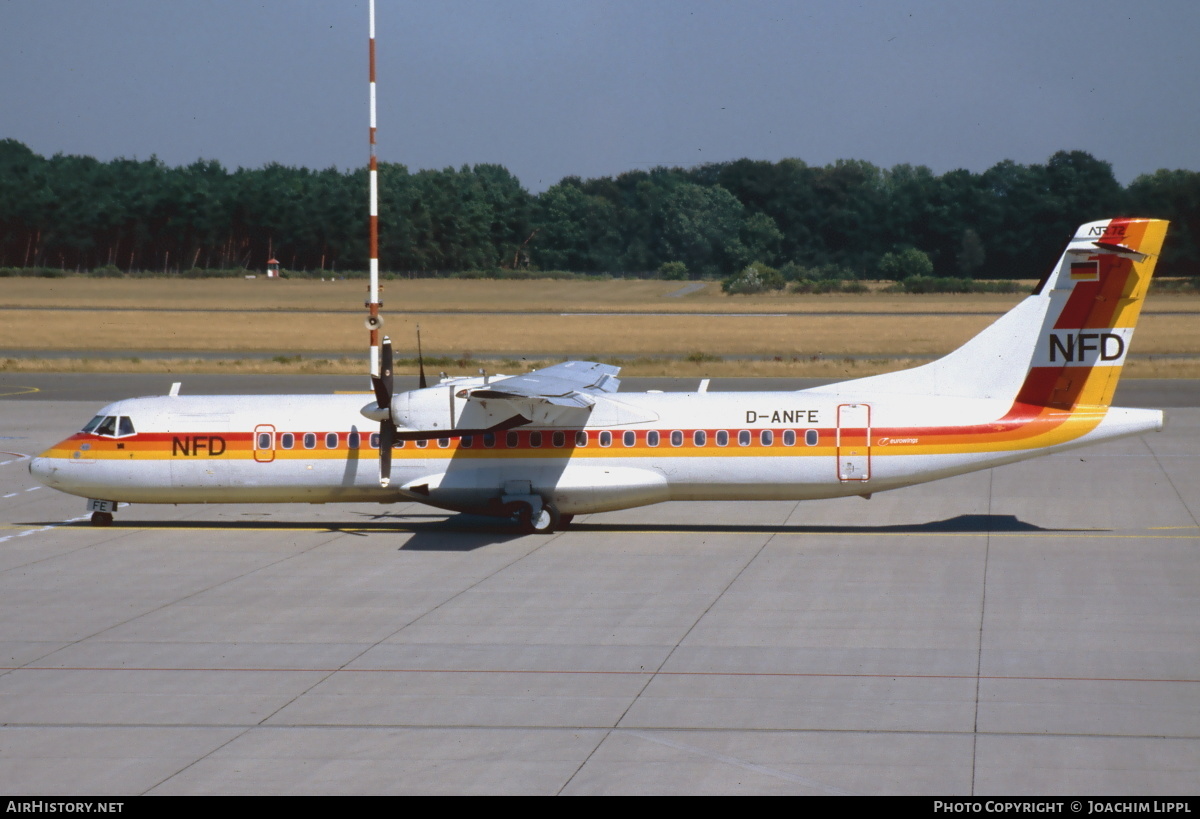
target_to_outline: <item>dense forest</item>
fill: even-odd
[[[647,275],[663,269],[691,277],[731,275],[753,262],[791,270],[825,271],[829,278],[889,277],[889,266],[913,249],[924,252],[936,277],[1035,278],[1054,260],[1073,229],[1083,222],[1116,215],[1156,216],[1173,222],[1159,270],[1164,275],[1200,275],[1200,171],[1162,170],[1121,187],[1109,164],[1081,151],[1062,151],[1043,164],[1000,163],[980,174],[958,169],[938,176],[923,166],[900,165],[887,170],[855,159],[815,168],[795,158],[777,162],[742,160],[683,168],[659,168],[588,180],[570,176],[535,197],[505,167],[490,165],[411,172],[401,164],[380,166],[380,257],[383,270],[412,275],[530,269],[570,271],[583,274]],[[12,139],[0,141],[0,267],[193,274],[203,270],[262,269],[272,255],[291,271],[362,271],[366,266],[366,171],[313,170],[277,165],[231,171],[211,159],[172,169],[157,159],[100,161],[80,156],[43,157]]]

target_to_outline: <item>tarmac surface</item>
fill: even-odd
[[[668,504],[580,518],[569,532],[523,537],[504,524],[414,505],[129,506],[110,529],[88,526],[83,500],[39,487],[22,458],[62,439],[114,398],[167,391],[171,376],[4,376],[0,379],[0,619],[0,792],[17,795],[445,793],[525,794],[714,793],[1017,795],[1166,795],[1195,793],[1200,765],[1200,405],[1197,382],[1123,382],[1118,403],[1170,407],[1163,432],[862,499],[803,502]],[[256,375],[256,389],[225,381],[228,392],[297,392],[297,383]],[[183,376],[184,392],[204,392],[201,376]],[[313,391],[349,388],[332,379]]]

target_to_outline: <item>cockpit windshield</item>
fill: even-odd
[[[85,433],[91,433],[99,436],[114,437],[123,437],[135,434],[134,426],[130,417],[126,416],[105,416],[97,415],[81,430]]]

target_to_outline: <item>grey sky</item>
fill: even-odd
[[[1111,163],[1122,183],[1159,168],[1200,169],[1200,7],[1196,0],[1090,0],[978,2],[725,2],[532,0],[413,2],[377,0],[380,158],[420,169],[489,162],[503,164],[535,193],[568,175],[591,177],[658,165],[685,165],[744,157],[773,160],[794,156],[817,166],[842,158],[867,160],[878,165],[923,164],[940,173],[961,167],[980,172],[1003,159],[1042,163],[1057,149],[1081,149]],[[277,162],[314,168],[363,166],[367,158],[366,0],[0,0],[0,138],[17,138],[38,153],[147,158],[153,153],[172,166],[210,157],[231,168]]]

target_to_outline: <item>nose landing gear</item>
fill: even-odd
[[[113,501],[94,499],[89,499],[87,509],[92,512],[90,521],[92,526],[100,527],[111,526],[113,522],[113,515],[118,507],[118,503]]]

